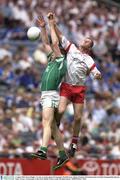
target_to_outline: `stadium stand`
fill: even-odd
[[[81,40],[85,37],[90,36],[94,39],[95,44],[93,50],[92,55],[96,61],[98,67],[103,75],[103,79],[99,81],[88,78],[87,83],[88,87],[87,94],[83,116],[83,124],[80,136],[79,150],[76,154],[76,158],[81,159],[85,157],[87,158],[110,159],[120,158],[120,72],[120,14],[118,6],[110,6],[106,3],[97,1],[87,0],[66,0],[68,1],[60,0],[25,0],[1,0],[0,3],[0,157],[22,157],[26,154],[37,150],[41,143],[42,129],[41,117],[40,94],[39,86],[42,73],[44,69],[45,65],[41,65],[34,54],[37,50],[42,50],[40,41],[32,42],[27,39],[26,33],[28,28],[35,24],[35,20],[41,11],[45,17],[50,10],[56,13],[58,25],[63,33],[73,42],[78,45]],[[66,149],[68,149],[71,138],[71,126],[73,122],[73,110],[70,103],[60,125],[61,131],[64,137],[64,144]],[[56,157],[57,151],[54,141],[51,139],[48,154],[50,159]]]

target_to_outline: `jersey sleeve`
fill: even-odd
[[[64,36],[62,36],[61,45],[64,49],[67,53],[68,52],[72,44],[72,42],[71,44],[69,40],[66,40],[68,39]]]
[[[93,77],[95,77],[96,74],[101,72],[98,70],[94,61],[91,57],[89,57],[86,62],[88,69],[88,74],[89,74]]]

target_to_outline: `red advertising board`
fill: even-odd
[[[54,163],[53,161],[45,160],[37,160],[19,159],[6,159],[0,158],[0,175],[53,175],[51,174],[59,175],[63,175],[65,170],[65,168],[63,167],[54,172],[52,170],[52,166]],[[120,175],[120,160],[78,160],[79,163],[81,168],[87,171],[88,175]]]
[[[81,169],[86,171],[88,175],[120,175],[120,160],[78,160],[78,161],[80,165]],[[55,172],[56,175],[60,175],[64,174],[65,170],[64,166],[63,168],[60,169]]]
[[[82,169],[86,170],[89,175],[120,175],[120,160],[79,160],[80,165],[82,168]]]
[[[39,159],[35,160],[21,159],[17,158],[19,159],[4,159],[0,158],[0,175],[50,175],[51,173],[51,162],[48,160],[37,160]]]

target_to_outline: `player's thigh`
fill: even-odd
[[[60,99],[58,109],[58,113],[63,114],[64,113],[69,102],[69,100],[67,99],[68,98],[64,96],[60,96]]]
[[[73,104],[74,112],[74,116],[75,120],[80,120],[82,116],[84,104],[76,103]]]
[[[58,106],[59,113],[64,113],[64,112],[66,109],[67,105],[71,99],[71,86],[68,84],[63,82],[60,87],[60,95],[59,108]]]

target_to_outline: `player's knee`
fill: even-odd
[[[43,118],[42,122],[43,128],[50,127],[52,128],[52,124],[50,119],[48,118]]]
[[[76,122],[80,122],[81,118],[81,114],[80,113],[76,113],[74,116],[74,118]]]
[[[59,114],[63,114],[65,111],[65,107],[63,106],[59,106],[58,108],[58,112]]]

